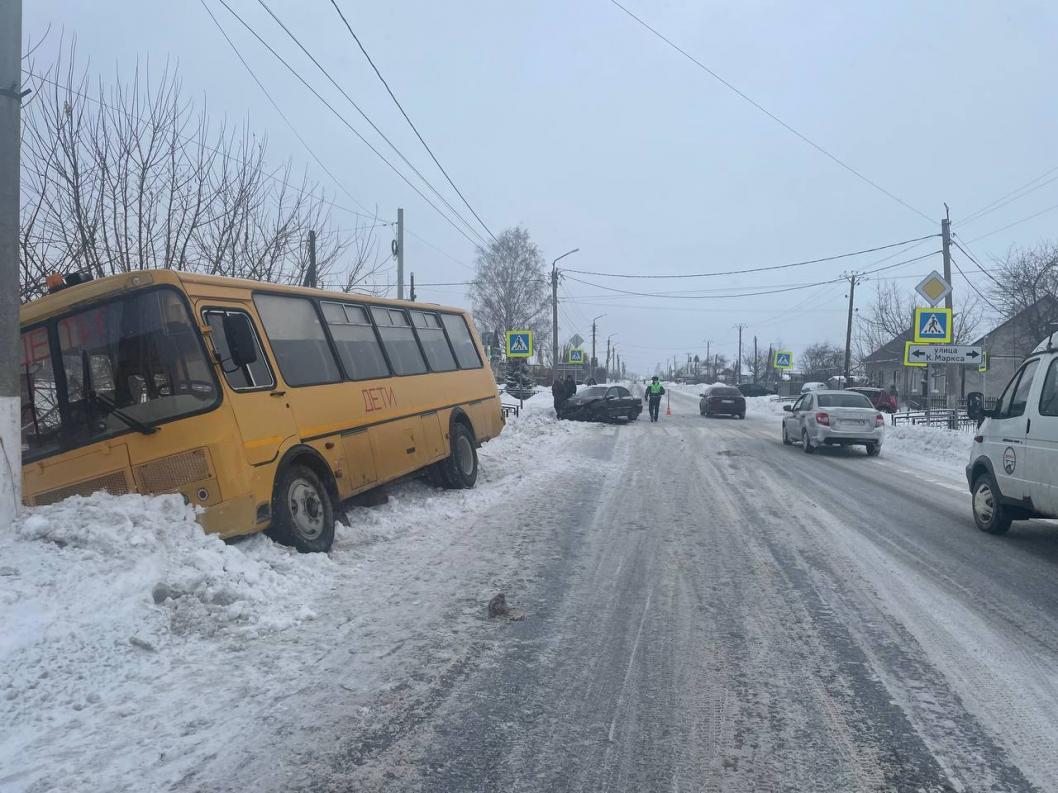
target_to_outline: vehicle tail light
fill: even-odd
[[[824,412],[820,412],[815,415],[815,419],[818,424],[826,426],[830,426],[830,418],[828,413]]]
[[[875,422],[875,427],[880,427],[884,425],[885,421],[884,416],[879,413],[876,415]]]

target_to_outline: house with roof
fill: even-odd
[[[973,366],[960,366],[954,369],[959,379],[954,388],[955,395],[961,401],[968,392],[981,391],[987,401],[997,399],[1020,364],[1046,335],[1048,328],[1058,322],[1058,298],[1048,295],[1016,314],[970,344],[982,347],[986,355],[986,365],[981,372]],[[948,366],[908,367],[903,365],[905,343],[913,338],[910,328],[860,361],[870,385],[885,388],[897,394],[899,405],[915,408],[925,407],[927,400],[945,398]]]

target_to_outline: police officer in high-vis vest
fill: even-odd
[[[649,413],[651,422],[657,422],[658,420],[661,397],[665,392],[664,387],[660,384],[658,376],[654,375],[651,383],[647,385],[643,400],[648,401]]]

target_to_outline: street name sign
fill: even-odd
[[[913,367],[921,367],[925,368],[929,365],[923,361],[920,362],[915,360],[910,357],[911,348],[917,346],[911,341],[905,341],[904,348],[904,357],[903,362],[904,366]]]
[[[917,307],[914,313],[914,343],[919,344],[937,343],[942,344],[952,344],[952,308],[929,308]]]
[[[930,305],[935,307],[945,300],[952,290],[951,284],[946,280],[935,270],[916,286],[916,290]]]
[[[506,350],[508,358],[531,358],[533,354],[533,332],[530,330],[511,330],[506,332]]]
[[[906,358],[916,363],[937,364],[979,365],[983,358],[983,348],[978,346],[928,344],[910,344],[906,351]]]

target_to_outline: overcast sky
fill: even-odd
[[[691,273],[765,266],[839,254],[939,232],[944,202],[950,204],[954,229],[982,260],[1058,235],[1058,181],[962,226],[961,218],[1058,165],[1058,110],[1054,83],[1058,68],[1058,4],[1051,2],[727,2],[626,0],[629,8],[778,117],[932,220],[927,220],[838,166],[649,33],[608,0],[418,0],[381,3],[339,0],[358,35],[447,170],[492,230],[523,224],[548,259],[579,246],[561,265],[580,270],[627,273]],[[390,219],[405,207],[407,267],[420,283],[466,281],[475,249],[380,161],[243,30],[216,0],[206,0],[303,136],[342,183],[341,188],[323,174],[238,62],[198,1],[34,0],[24,4],[24,37],[35,42],[51,24],[52,35],[35,57],[45,64],[58,42],[57,31],[76,36],[79,56],[104,76],[132,69],[137,58],[178,60],[187,94],[203,96],[216,119],[244,119],[270,139],[270,159],[303,165],[345,207],[356,201]],[[561,287],[560,336],[590,336],[591,318],[599,313],[600,351],[610,333],[631,368],[645,372],[675,353],[734,352],[740,322],[748,344],[781,342],[796,351],[819,339],[844,343],[846,286],[839,283],[779,294],[723,299],[624,296],[567,278]],[[268,0],[270,6],[313,51],[368,114],[440,190],[444,183],[326,0]],[[623,290],[688,294],[697,289],[757,290],[828,280],[851,268],[870,269],[889,252],[770,273],[676,281],[569,276]],[[328,97],[338,96],[254,0],[227,0]],[[908,290],[941,261],[938,255],[891,271]],[[464,287],[419,287],[420,299],[465,306]],[[977,237],[1051,207],[1056,210],[975,241]],[[354,125],[378,148],[386,144],[357,117]],[[981,290],[987,279],[966,270],[969,260],[956,250],[956,259]],[[365,222],[337,209],[333,219],[343,227]],[[940,248],[933,239],[901,256],[908,258]],[[956,277],[956,306],[969,287]],[[334,103],[352,120],[356,113],[338,97]]]

